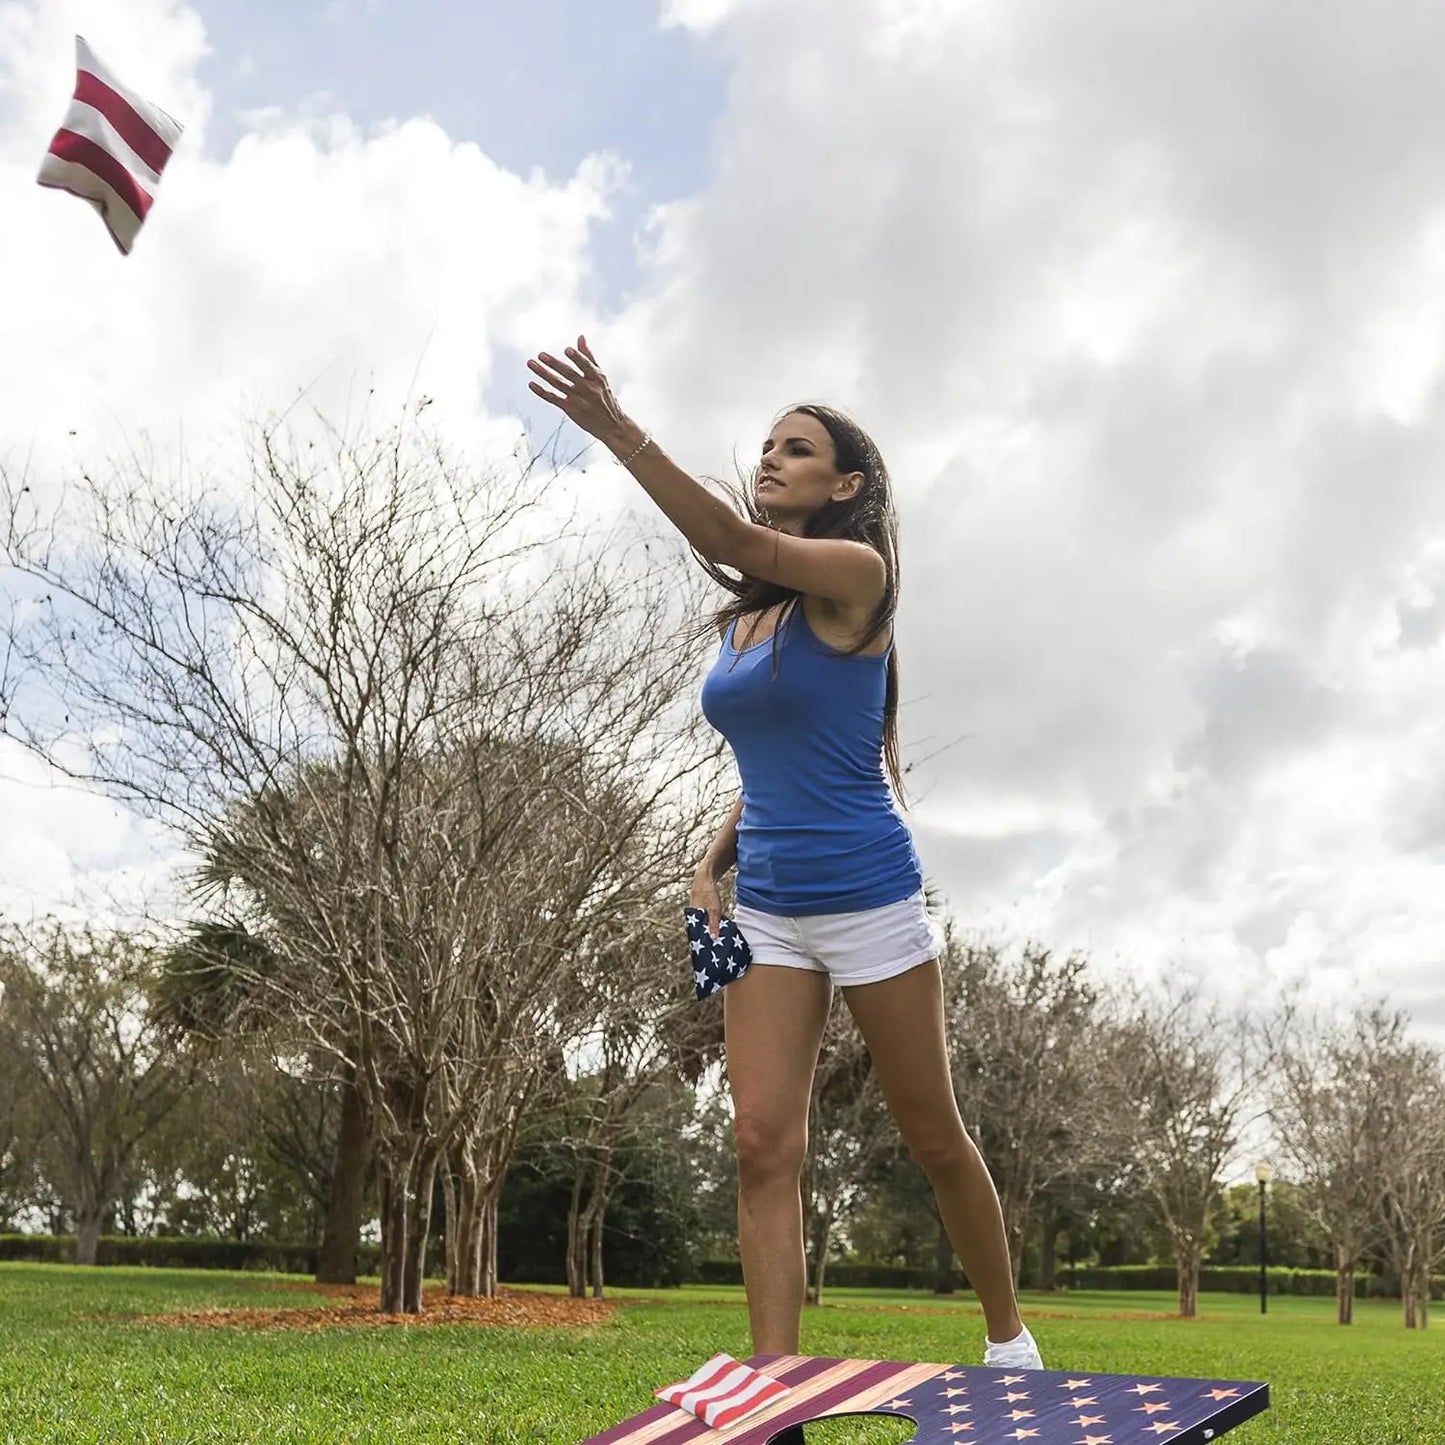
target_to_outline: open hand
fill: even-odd
[[[527,362],[528,367],[554,390],[548,390],[534,381],[528,385],[535,394],[557,407],[582,430],[604,442],[621,431],[627,420],[583,336],[579,336],[577,346],[565,348],[566,362],[544,352]]]

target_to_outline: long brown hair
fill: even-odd
[[[876,445],[858,424],[841,411],[825,405],[808,403],[785,408],[776,419],[799,413],[814,417],[828,432],[834,444],[836,469],[840,474],[863,473],[864,480],[856,495],[844,501],[829,501],[808,519],[803,535],[814,538],[842,538],[864,542],[880,554],[886,567],[885,592],[869,619],[865,633],[848,652],[858,654],[870,646],[894,620],[899,592],[897,520],[888,470]],[[697,630],[699,638],[712,628],[722,630],[742,617],[800,597],[798,590],[746,576],[732,576],[711,560],[694,553],[709,576],[734,596]],[[898,749],[897,726],[899,668],[896,641],[888,656],[882,752],[888,774],[900,804],[906,804]],[[751,522],[767,525],[752,486],[723,485]],[[778,668],[779,626],[773,633],[773,667]]]

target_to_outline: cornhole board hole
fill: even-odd
[[[713,1429],[675,1405],[661,1403],[581,1443],[590,1445],[765,1445],[788,1426],[857,1415],[910,1419],[918,1426],[908,1445],[962,1445],[1143,1445],[1166,1441],[1181,1445],[1206,1445],[1269,1407],[1268,1386],[1262,1383],[1055,1371],[1007,1372],[974,1366],[854,1360],[759,1354],[744,1362],[789,1386],[789,1393],[756,1415],[725,1429]]]

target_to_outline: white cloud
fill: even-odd
[[[104,917],[133,919],[166,910],[175,896],[174,877],[181,852],[160,828],[134,816],[127,810],[76,785],[7,738],[0,741],[0,917],[23,919],[47,912],[73,913],[96,921]]]
[[[0,299],[11,342],[0,362],[7,417],[0,452],[92,452],[109,416],[219,448],[239,415],[283,401],[308,382],[333,413],[373,384],[391,402],[415,385],[468,445],[511,447],[513,423],[483,415],[478,398],[498,354],[587,331],[627,406],[686,467],[715,474],[752,453],[777,408],[807,397],[855,410],[889,457],[903,510],[905,740],[917,758],[966,735],[917,769],[924,860],[966,922],[1093,950],[1113,967],[1186,970],[1248,991],[1299,978],[1338,992],[1363,979],[1445,1029],[1445,494],[1436,480],[1444,435],[1445,97],[1427,60],[1445,49],[1445,10],[1329,0],[1044,3],[1024,0],[668,0],[659,13],[735,63],[710,175],[689,196],[653,198],[641,290],[605,322],[584,310],[590,225],[605,211],[620,163],[596,157],[563,183],[511,174],[422,119],[361,135],[325,101],[252,119],[233,156],[207,155],[208,98],[194,76],[206,39],[185,8],[144,0],[116,27],[108,6],[0,2],[8,110],[0,128],[7,211]],[[69,90],[69,35],[75,29],[190,128],[135,255],[123,263],[81,205],[34,188],[32,173]]]
[[[780,404],[817,392],[855,411],[884,445],[902,499],[904,726],[918,756],[963,733],[966,740],[919,768],[924,860],[965,919],[1129,960],[1120,966],[1185,969],[1250,990],[1288,979],[1355,980],[1408,997],[1423,1017],[1445,1024],[1445,772],[1445,649],[1442,342],[1445,100],[1423,59],[1445,44],[1445,12],[1333,2],[1045,5],[1038,0],[906,5],[880,0],[786,4],[673,2],[666,11],[737,58],[714,185],[657,218],[655,289],[627,323],[628,370],[646,413],[704,455],[757,436]]]
[[[91,1],[0,4],[10,106],[0,127],[0,159],[8,206],[0,297],[9,343],[0,362],[0,384],[7,398],[6,452],[35,447],[46,458],[94,450],[124,430],[230,444],[241,419],[287,405],[305,387],[311,402],[336,419],[374,387],[381,413],[412,393],[433,395],[439,416],[470,440],[495,444],[516,429],[508,423],[481,426],[481,399],[498,347],[533,348],[585,318],[578,291],[588,274],[588,229],[603,216],[622,171],[608,156],[592,157],[562,183],[509,173],[472,144],[455,142],[430,120],[412,119],[364,134],[317,96],[301,112],[255,116],[230,157],[213,157],[205,147],[210,101],[194,74],[207,48],[198,18],[183,6],[152,0],[118,11]],[[120,258],[87,206],[34,185],[34,173],[73,84],[71,34],[83,32],[122,79],[175,114],[187,127],[132,256]]]
[[[664,26],[690,29],[700,32],[707,32],[717,26],[735,7],[737,0],[665,0],[662,9],[661,22]]]

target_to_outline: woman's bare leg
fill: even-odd
[[[825,974],[795,968],[756,964],[724,990],[727,1073],[734,1106],[739,1182],[738,1212],[739,1242],[754,1350],[758,1353],[797,1353],[805,1286],[805,1267],[800,1180],[806,1149],[809,1100],[821,1039],[832,1001],[831,983]]]
[[[845,999],[859,1027],[887,1101],[907,1147],[931,1180],[946,1231],[984,1310],[989,1338],[999,1343],[1014,1339],[1022,1329],[1003,1218],[997,1194],[982,1156],[965,1129],[955,1099],[945,1035],[940,969],[934,960],[892,978],[844,989]]]

